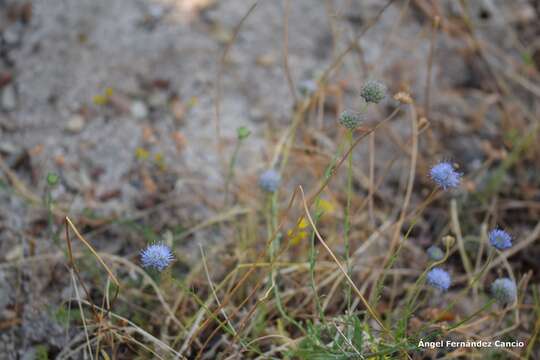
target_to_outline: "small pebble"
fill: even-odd
[[[83,128],[85,124],[85,122],[84,118],[80,115],[76,114],[69,119],[66,124],[65,127],[66,130],[72,133],[80,133]]]
[[[20,24],[14,24],[6,29],[3,33],[3,38],[6,44],[10,46],[16,46],[16,45],[20,44],[21,39],[22,35],[22,29]]]
[[[131,114],[137,119],[143,119],[147,117],[148,115],[148,109],[145,103],[144,103],[140,101],[134,101],[131,106]]]
[[[0,101],[2,109],[6,111],[10,111],[14,110],[17,106],[17,99],[16,92],[14,86],[10,84],[3,88]]]
[[[162,92],[154,92],[148,99],[148,101],[149,105],[155,108],[165,106],[167,103],[168,97],[167,93],[160,91]]]
[[[15,145],[13,142],[7,140],[5,141],[0,142],[0,151],[6,154],[12,155],[18,152],[19,150]]]
[[[165,7],[159,4],[153,4],[149,6],[148,11],[148,15],[153,18],[156,19],[158,19],[164,16],[165,14]]]
[[[252,122],[256,123],[260,123],[264,122],[267,117],[267,115],[261,106],[255,105],[249,109],[249,117]]]
[[[171,102],[170,107],[171,112],[176,122],[181,122],[184,118],[186,112],[186,108],[184,104],[178,99],[176,99]]]
[[[301,94],[306,96],[310,96],[317,91],[318,87],[318,85],[316,81],[312,79],[308,79],[301,81],[298,86],[298,88]]]
[[[273,66],[277,63],[278,59],[276,55],[272,53],[269,53],[258,56],[256,59],[256,64],[263,67],[269,67]]]
[[[213,39],[222,44],[226,44],[230,42],[232,39],[234,35],[233,36],[233,31],[226,27],[220,24],[215,24],[212,30],[211,31],[211,35]]]
[[[23,257],[23,248],[21,245],[17,245],[13,247],[4,255],[5,260],[9,262],[20,259]]]

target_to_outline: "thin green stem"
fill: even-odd
[[[353,181],[353,156],[351,151],[348,155],[347,178],[347,199],[345,212],[344,227],[344,238],[345,254],[347,274],[351,277],[350,250],[350,217],[351,207],[353,188],[352,189]],[[346,295],[347,311],[350,312],[351,308],[352,290],[351,286],[347,282],[346,289]],[[347,140],[349,145],[352,146],[353,144],[353,131],[348,129],[347,134]]]
[[[322,307],[317,291],[315,277],[316,257],[315,238],[315,234],[316,233],[312,232],[310,238],[309,261],[310,284],[313,294],[315,301],[315,307],[321,321],[323,321],[324,317],[324,313],[323,312]],[[314,220],[317,225],[318,219],[319,221],[319,216],[316,216]],[[315,203],[317,207],[319,202],[317,198]]]
[[[240,147],[242,140],[238,139],[235,146],[233,153],[233,154],[229,163],[228,170],[225,182],[225,207],[228,203],[229,193],[229,188],[230,184],[234,177],[234,171]]]
[[[43,200],[45,207],[47,211],[47,224],[49,236],[53,241],[56,246],[60,248],[60,239],[59,235],[62,230],[61,226],[55,231],[54,215],[53,211],[54,201],[52,197],[51,189],[49,185],[48,185],[45,191],[45,195]]]
[[[472,314],[460,321],[445,330],[450,331],[454,330],[462,325],[466,323],[480,313],[489,308],[490,308],[494,301],[495,300],[491,299],[488,301],[480,308]]]
[[[375,291],[372,298],[375,306],[377,306],[378,302],[380,299],[385,280],[386,280],[386,271],[392,267],[397,259],[405,242],[408,238],[420,216],[425,209],[429,204],[437,192],[434,188],[421,205],[418,211],[413,212],[412,216],[411,223],[404,236],[402,241],[400,241],[398,247],[394,253],[390,257],[388,261],[385,261],[386,265],[384,267],[375,287]],[[405,219],[409,218],[410,215],[405,217]]]
[[[275,236],[269,248],[271,265],[270,267],[269,282],[275,298],[277,308],[283,318],[296,326],[300,331],[305,332],[301,325],[286,312],[281,301],[281,297],[279,291],[279,287],[277,283],[276,276],[275,266],[276,254],[279,250],[280,246],[280,236]],[[269,196],[268,217],[269,220],[268,225],[268,232],[271,234],[275,232],[277,228],[277,219],[278,215],[277,206],[277,192],[276,192]]]
[[[415,309],[414,305],[417,300],[421,290],[421,286],[424,282],[426,278],[428,272],[435,267],[446,262],[450,254],[450,244],[447,243],[446,246],[445,256],[441,260],[431,263],[422,273],[418,278],[413,286],[411,287],[409,292],[407,296],[405,310],[403,315],[400,321],[400,327],[401,335],[405,335],[405,332],[407,328],[408,322]]]
[[[493,251],[489,256],[484,265],[480,270],[472,279],[466,288],[462,290],[459,294],[443,311],[443,313],[449,312],[461,299],[468,291],[468,290],[474,286],[477,281],[479,281],[482,276],[495,256]],[[433,319],[433,320],[425,324],[415,333],[415,337],[417,336],[436,322],[439,319]]]

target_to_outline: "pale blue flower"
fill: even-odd
[[[447,291],[450,286],[451,282],[451,278],[448,272],[440,268],[436,267],[431,270],[427,273],[427,283],[432,286],[442,291]]]
[[[279,186],[281,181],[281,177],[279,173],[276,171],[272,169],[268,170],[267,170],[260,175],[259,180],[259,185],[264,191],[272,193],[276,191],[277,190]]]
[[[148,268],[153,268],[161,271],[171,264],[174,259],[174,256],[170,248],[166,245],[162,243],[158,243],[147,246],[147,248],[141,251],[141,260],[143,267]]]
[[[427,253],[429,257],[432,261],[439,261],[443,259],[445,254],[441,248],[435,245],[431,245],[427,250]]]
[[[430,176],[433,181],[440,187],[444,190],[451,188],[456,188],[460,185],[461,179],[462,174],[456,171],[453,167],[449,162],[441,162],[431,168],[430,172]]]
[[[491,292],[493,296],[499,304],[503,305],[508,304],[512,304],[516,300],[517,296],[517,288],[515,282],[508,278],[499,278],[494,281],[491,285]]]
[[[491,245],[500,250],[504,250],[510,248],[512,245],[512,238],[510,234],[509,234],[505,231],[501,229],[494,229],[490,231],[489,236],[489,241]]]

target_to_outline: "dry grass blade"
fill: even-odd
[[[94,359],[90,341],[90,338],[86,321],[82,305],[83,300],[81,298],[79,291],[74,274],[74,270],[70,268],[70,274],[72,282],[72,285],[75,292],[76,299],[78,306],[83,325],[84,332],[86,339],[86,347],[87,345],[89,355],[92,360]],[[94,306],[91,307],[94,309]]]
[[[69,218],[70,217],[65,217],[66,224],[70,226],[79,240],[88,248],[107,272],[111,279],[117,287],[120,287],[120,283],[107,264],[103,260],[99,254],[94,249],[84,238]],[[73,259],[72,252],[71,243],[68,239],[67,241],[70,259],[70,260],[73,265]]]
[[[464,239],[463,238],[459,221],[457,206],[457,203],[455,199],[451,199],[450,206],[451,224],[452,230],[456,236],[460,255],[462,260],[463,265],[465,269],[470,282],[471,282],[473,277],[472,266],[465,249]]]
[[[235,335],[236,337],[237,333],[224,308],[222,308],[219,299],[217,295],[216,290],[211,278],[208,268],[205,254],[201,244],[199,244],[202,260],[203,265],[206,277],[213,296],[216,303],[221,309],[221,313],[225,319],[234,335]]]
[[[289,34],[288,27],[290,7],[290,0],[285,0],[285,4],[283,30],[283,64],[285,73],[290,91],[295,103],[297,103],[298,99],[295,86],[293,80],[289,66],[288,56],[289,52],[288,47],[289,40],[288,42]]]
[[[402,226],[407,218],[407,211],[410,201],[412,193],[416,170],[416,164],[418,153],[418,138],[419,134],[418,132],[417,113],[414,104],[409,104],[409,115],[411,123],[411,158],[410,162],[407,186],[402,204],[399,218],[394,226],[394,231],[389,248],[388,252],[384,260],[382,268],[377,272],[377,278],[383,278],[384,282],[384,272],[389,264],[393,256],[395,256],[394,251],[400,242],[400,237]]]
[[[158,285],[143,269],[130,261],[122,257],[113,254],[101,253],[100,255],[105,258],[112,262],[115,262],[122,265],[124,267],[135,272],[143,277],[143,279],[149,283],[153,289],[159,301],[169,316],[177,326],[184,331],[186,327],[178,320],[170,306],[165,299],[163,294]]]
[[[310,207],[316,199],[328,185],[348,156],[359,143],[366,137],[387,122],[394,118],[399,112],[400,108],[398,107],[387,117],[365,132],[357,138],[334,167],[330,175],[322,183],[314,194],[310,198],[308,201],[308,207]],[[232,297],[241,287],[244,283],[255,270],[255,267],[251,267],[240,279],[237,283],[224,298],[221,305],[202,323],[197,331],[190,340],[189,344],[201,333],[217,314],[223,306],[226,306]],[[298,187],[292,195],[287,207],[280,217],[280,221],[278,225],[267,241],[264,249],[259,253],[255,262],[260,262],[265,256],[267,250],[273,240],[282,228],[293,205],[293,203],[299,190]],[[260,280],[252,292],[255,292],[262,281]],[[301,219],[298,220],[296,228],[292,231],[296,231]]]
[[[216,216],[212,217],[201,223],[183,232],[174,239],[177,240],[182,240],[199,231],[210,226],[230,220],[240,215],[244,215],[248,213],[253,210],[245,208],[239,207],[235,207],[223,213],[217,214]]]
[[[338,67],[341,63],[347,54],[357,47],[357,43],[359,39],[363,37],[368,30],[377,23],[382,15],[392,4],[395,0],[389,0],[381,9],[375,16],[374,18],[369,21],[350,45],[336,57],[332,64],[327,68],[321,77],[321,82],[325,82],[329,77],[332,71]]]
[[[346,279],[353,288],[357,295],[360,299],[368,312],[371,316],[379,325],[386,333],[391,334],[389,330],[386,328],[373,308],[369,304],[356,285],[347,273],[345,268],[338,259],[323,239],[318,230],[313,220],[309,211],[304,192],[302,186],[299,186],[298,188],[300,192],[305,213],[306,216],[317,238],[338,266],[340,270]]]
[[[220,124],[221,116],[221,108],[222,86],[222,80],[228,54],[238,35],[242,26],[252,12],[253,12],[257,5],[257,1],[250,6],[250,7],[243,17],[241,19],[238,24],[234,30],[232,37],[228,42],[224,50],[219,63],[218,71],[215,89],[215,118],[216,134],[218,154],[222,157],[221,128]]]
[[[187,359],[179,353],[166,343],[152,335],[128,319],[115,313],[111,311],[108,313],[111,317],[121,321],[129,325],[129,327],[121,328],[122,329],[129,333],[128,330],[132,330],[158,347],[167,351],[172,355],[179,356],[180,359]],[[88,302],[81,299],[81,304],[88,306],[95,306]],[[105,312],[106,309],[96,307],[101,311]],[[130,341],[137,340],[131,337],[129,339]]]
[[[367,311],[370,315],[377,323],[386,334],[391,338],[395,340],[394,336],[390,330],[383,324],[379,317],[353,281],[348,274],[347,271],[333,252],[323,239],[318,230],[312,218],[308,208],[303,189],[300,185],[298,189],[300,192],[305,213],[306,216],[317,238],[322,245],[332,258],[347,281],[349,283]],[[403,350],[401,350],[406,357],[410,359],[410,356]]]

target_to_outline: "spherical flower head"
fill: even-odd
[[[491,291],[492,295],[496,300],[499,304],[503,305],[508,304],[512,304],[516,300],[517,296],[517,288],[515,282],[508,278],[499,278],[494,281],[491,285]]]
[[[360,94],[363,99],[367,102],[376,104],[383,100],[386,96],[387,89],[385,85],[379,81],[373,80],[368,80],[363,86]]]
[[[346,128],[350,130],[353,130],[357,128],[360,124],[362,120],[361,116],[359,114],[355,113],[346,110],[341,113],[341,114],[339,118],[339,123]]]
[[[313,79],[307,79],[302,81],[301,81],[298,87],[299,90],[302,95],[306,96],[310,96],[316,92],[318,88],[318,83]]]
[[[141,260],[143,267],[148,268],[153,268],[161,271],[171,264],[174,259],[171,249],[167,246],[161,243],[146,246],[148,247],[141,252]]]
[[[450,286],[451,282],[451,278],[448,272],[440,268],[436,267],[431,270],[427,273],[427,283],[432,286],[441,291],[447,291]]]
[[[456,188],[460,185],[461,179],[462,174],[454,170],[453,166],[448,162],[441,162],[431,168],[430,172],[430,176],[433,181],[440,187],[444,190],[451,188]]]
[[[510,248],[512,245],[512,238],[510,234],[509,234],[505,231],[501,229],[494,229],[490,231],[489,236],[488,235],[490,244],[499,250],[504,250]]]
[[[443,250],[440,247],[433,245],[427,249],[427,253],[429,257],[432,261],[439,261],[443,259],[444,258],[444,254]]]
[[[278,188],[280,184],[281,180],[281,178],[280,174],[276,171],[272,169],[268,170],[267,170],[260,175],[259,180],[259,186],[265,191],[271,193],[275,192]]]

